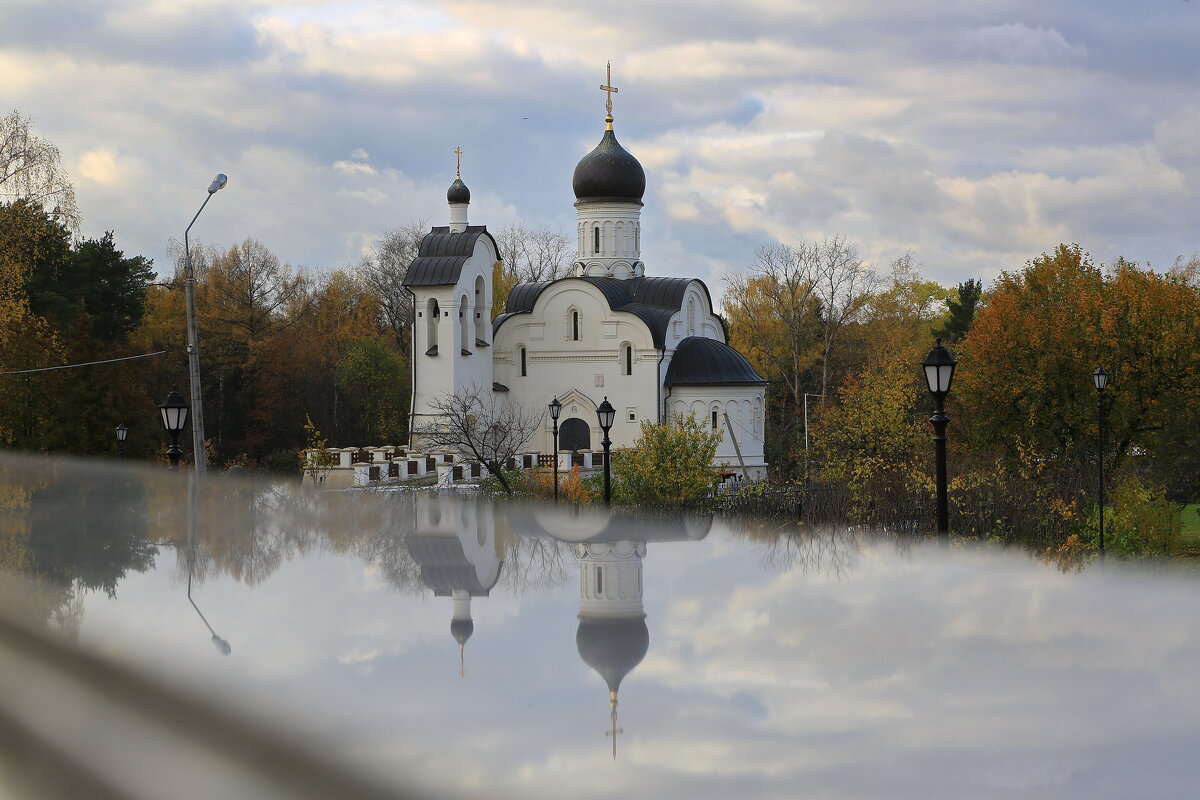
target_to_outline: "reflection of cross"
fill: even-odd
[[[459,146],[453,151],[456,155],[456,178],[460,178],[461,162],[461,156],[463,152]]]
[[[620,91],[612,85],[611,74],[611,62],[607,62],[607,78],[606,85],[603,85],[599,88],[607,93],[606,104],[607,115],[612,116],[612,94]]]
[[[612,737],[612,750],[613,758],[615,761],[617,754],[617,743],[616,738],[618,734],[624,733],[623,728],[617,727],[617,710],[614,702],[611,713],[611,730],[605,732],[605,737]]]

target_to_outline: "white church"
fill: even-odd
[[[559,426],[559,452],[600,450],[602,435],[595,410],[606,397],[618,411],[610,435],[614,449],[634,444],[643,421],[659,422],[689,413],[723,435],[715,460],[753,480],[766,477],[763,441],[766,380],[729,344],[705,283],[697,278],[649,277],[641,257],[641,213],[646,185],[644,167],[615,139],[610,90],[604,135],[599,144],[578,162],[573,177],[577,223],[577,248],[572,276],[551,281],[520,284],[512,289],[503,312],[492,319],[492,273],[502,255],[485,227],[468,223],[469,191],[458,174],[447,192],[450,224],[433,228],[424,238],[403,282],[415,298],[411,432],[436,421],[435,401],[471,387],[487,387],[536,414],[556,397],[563,405]],[[527,446],[529,452],[553,452],[552,423],[548,415]]]

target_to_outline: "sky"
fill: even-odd
[[[34,119],[34,132],[56,144],[77,192],[86,237],[113,230],[119,248],[149,257],[169,273],[168,242],[179,240],[218,171],[230,177],[193,228],[194,238],[223,249],[252,236],[297,268],[329,270],[354,266],[385,230],[419,219],[446,224],[445,190],[454,177],[456,147],[463,148],[463,179],[472,190],[471,222],[499,229],[517,219],[569,233],[575,230],[571,172],[603,132],[605,64],[611,60],[616,133],[647,170],[642,246],[648,275],[700,276],[719,296],[725,274],[746,271],[760,245],[844,235],[879,270],[911,250],[926,277],[950,286],[971,277],[989,280],[1064,242],[1077,242],[1100,263],[1123,256],[1163,269],[1200,249],[1200,94],[1200,3],[1183,0],[996,0],[887,3],[861,0],[610,0],[604,3],[456,0],[361,2],[222,0],[0,0],[0,103]]]

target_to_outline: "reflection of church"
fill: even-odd
[[[647,178],[640,162],[615,139],[610,95],[602,141],[578,162],[573,177],[577,223],[577,250],[572,277],[518,285],[510,292],[504,312],[492,320],[493,269],[502,256],[486,227],[468,224],[469,190],[458,176],[448,191],[449,223],[426,234],[403,282],[415,299],[413,339],[414,363],[411,431],[435,421],[434,404],[442,397],[473,387],[488,389],[536,414],[555,396],[563,403],[559,446],[565,450],[598,449],[602,436],[594,410],[606,396],[618,411],[610,436],[616,448],[634,443],[643,420],[657,421],[688,413],[723,435],[715,461],[736,464],[739,457],[751,477],[763,476],[764,382],[742,355],[727,344],[724,325],[714,311],[707,286],[697,278],[649,277],[641,257],[641,213]],[[549,419],[526,445],[529,451],[553,449]]]
[[[649,542],[692,541],[703,539],[708,534],[711,518],[677,518],[648,520],[633,516],[583,513],[560,506],[536,511],[530,531],[539,531],[555,539],[573,544],[579,570],[580,598],[576,644],[580,658],[603,679],[608,689],[613,758],[617,750],[619,689],[624,678],[642,662],[649,649],[649,635],[643,603],[643,562]]]
[[[504,563],[503,543],[497,540],[492,506],[487,503],[470,501],[465,498],[419,493],[415,497],[414,531],[404,538],[410,555],[419,569],[422,582],[438,597],[450,597],[452,602],[450,630],[460,649],[460,674],[464,669],[465,645],[475,630],[471,610],[471,598],[488,596],[498,580]]]

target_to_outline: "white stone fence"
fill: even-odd
[[[419,480],[443,487],[477,482],[489,474],[487,467],[458,452],[417,453],[398,447],[381,446],[364,448],[328,448],[324,452],[329,458],[330,467],[322,484],[331,488],[359,487],[389,482]],[[565,451],[558,454],[559,472],[568,473],[574,465],[586,472],[603,469],[603,451]],[[529,470],[553,468],[554,455],[528,451],[509,459],[508,468]],[[318,460],[317,452],[309,452],[310,465]]]

